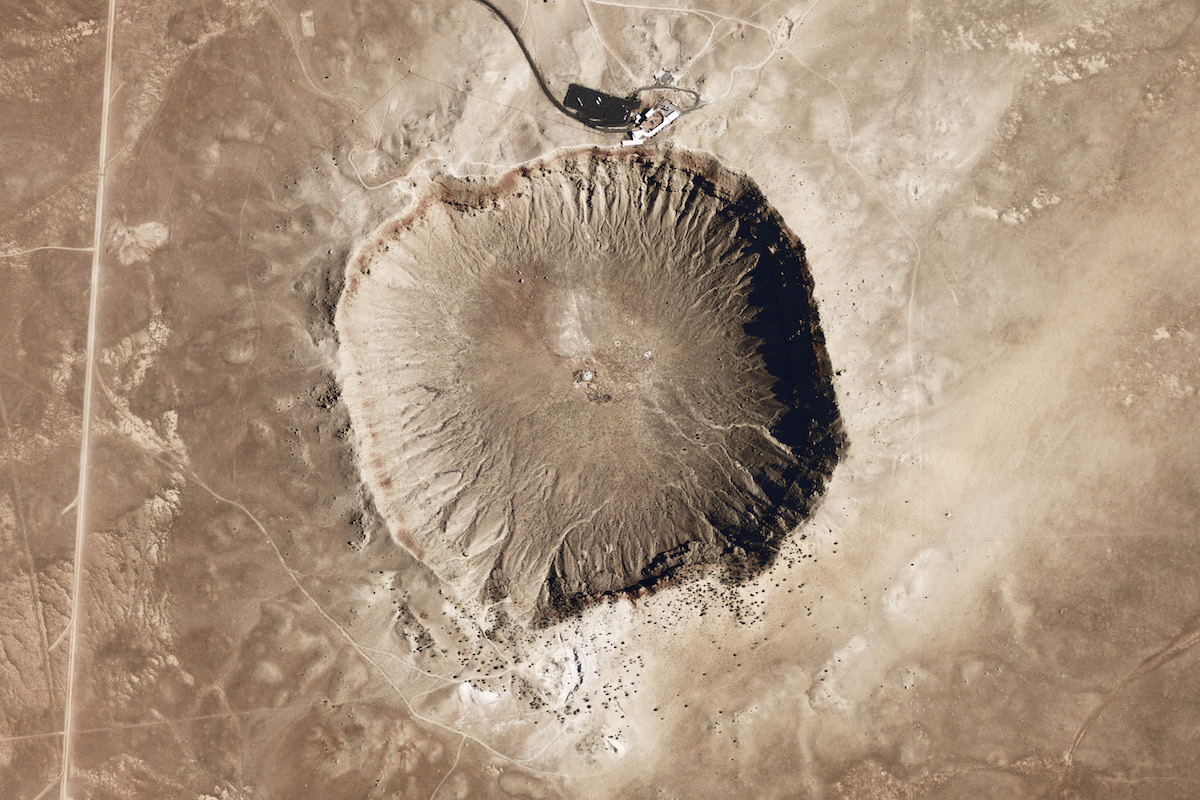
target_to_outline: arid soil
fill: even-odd
[[[475,0],[317,3],[282,0],[9,0],[0,6],[0,798],[20,800],[478,798],[1192,798],[1198,795],[1200,432],[1200,241],[1200,28],[1194,1],[961,2],[497,0],[559,95],[572,81],[620,96],[661,83],[649,96],[701,101],[649,144],[612,156],[620,137],[582,127],[546,101],[509,31]],[[784,381],[810,387],[830,387],[846,443],[815,505],[773,499],[787,468],[812,468]],[[752,570],[687,564],[736,547],[739,508],[779,550]],[[767,282],[735,248],[792,232],[805,256]],[[818,352],[815,325],[796,345],[755,325],[765,318],[815,319],[829,369],[788,369],[776,357]],[[748,186],[775,234],[737,232],[718,212]],[[623,590],[683,541],[699,542],[651,593]],[[551,614],[553,597],[611,592],[574,614]],[[699,175],[710,175],[716,205],[674,196]],[[704,256],[658,263],[655,230],[670,236],[666,251]],[[607,164],[562,183],[556,169],[591,163]],[[388,233],[406,219],[426,241]],[[461,497],[454,519],[435,498]]]

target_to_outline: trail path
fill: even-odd
[[[70,251],[77,252],[93,252],[93,247],[75,247],[52,245],[46,245],[10,253],[0,253],[0,258],[12,258],[36,252],[48,250]]]

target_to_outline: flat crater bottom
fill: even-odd
[[[720,562],[746,577],[769,564],[783,539],[809,515],[837,462],[844,438],[803,247],[750,180],[703,155],[677,150],[648,152],[586,148],[515,168],[493,183],[447,178],[433,185],[414,212],[380,227],[351,257],[336,317],[342,355],[340,381],[356,434],[362,472],[395,541],[421,560],[465,601],[510,602],[533,620],[553,621],[607,595],[649,588]]]

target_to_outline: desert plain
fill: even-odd
[[[476,0],[2,2],[0,17],[0,797],[18,800],[353,798],[1190,798],[1200,793],[1200,580],[1200,412],[1200,152],[1200,6],[1193,2],[734,0],[497,0],[557,97],[573,82],[616,95],[676,100],[687,112],[656,137],[629,149],[550,103],[509,29]],[[818,389],[805,439],[792,437],[782,362],[803,351]],[[733,245],[747,191],[781,234],[760,252]],[[575,182],[538,182],[547,165],[580,164]],[[796,330],[767,333],[758,325],[772,302]],[[765,294],[757,277],[782,250],[776,289]],[[717,212],[687,193],[707,175]],[[678,254],[719,250],[719,269]],[[746,562],[751,538],[771,553]]]

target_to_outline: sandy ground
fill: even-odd
[[[546,104],[509,34],[475,2],[67,2],[0,5],[0,423],[0,796],[16,798],[605,798],[1194,797],[1197,792],[1197,653],[1198,375],[1200,159],[1200,33],[1195,2],[985,3],[716,2],[504,1],[553,87],[576,81],[619,94],[667,78],[704,99],[653,144],[707,152],[751,178],[805,244],[849,445],[818,508],[771,570],[740,588],[705,576],[651,596],[598,606],[572,622],[534,630],[494,608],[463,609],[389,533],[361,473],[337,378],[341,357],[334,315],[349,254],[384,221],[405,213],[432,179],[486,178],[561,149],[616,143]]]

